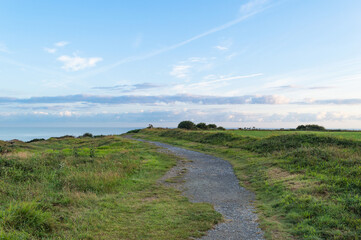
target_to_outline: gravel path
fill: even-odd
[[[232,167],[230,163],[219,158],[198,152],[192,151],[162,143],[135,139],[141,141],[149,142],[191,161],[183,161],[177,166],[169,172],[169,177],[179,174],[183,171],[181,189],[188,198],[193,202],[207,202],[212,204],[216,210],[223,215],[225,221],[216,225],[213,229],[209,230],[205,236],[200,239],[206,240],[218,240],[222,239],[231,240],[255,240],[264,239],[263,234],[257,223],[257,216],[254,212],[254,208],[251,204],[254,198],[254,194],[239,185],[239,182],[235,175]]]

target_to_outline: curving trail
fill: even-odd
[[[217,240],[221,239],[230,240],[257,240],[264,239],[262,230],[258,227],[257,216],[254,212],[254,208],[251,203],[254,198],[254,194],[239,185],[239,182],[235,175],[232,167],[230,163],[222,159],[209,155],[173,146],[167,144],[139,139],[134,140],[149,142],[191,161],[185,161],[170,171],[170,176],[178,171],[185,170],[180,188],[187,197],[193,202],[206,202],[212,204],[216,210],[223,215],[225,221],[216,225],[213,229],[209,230],[205,236],[200,239],[206,240]]]

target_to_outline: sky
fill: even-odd
[[[150,124],[161,127],[175,127],[182,119],[197,122],[215,123],[231,128],[247,127],[268,128],[294,128],[301,124],[319,124],[328,128],[361,129],[361,0],[197,0],[167,1],[163,0],[105,1],[79,1],[14,0],[0,2],[0,126],[81,126],[144,127]]]

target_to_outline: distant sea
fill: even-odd
[[[36,138],[42,138],[47,139],[51,137],[58,137],[66,135],[71,135],[76,137],[84,134],[85,133],[90,133],[94,135],[116,135],[121,134],[133,129],[137,129],[135,127],[129,128],[119,127],[121,128],[113,127],[0,127],[0,140],[8,140],[17,139],[23,141],[29,141]]]

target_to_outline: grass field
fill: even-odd
[[[261,138],[275,136],[293,134],[314,134],[324,136],[338,137],[343,138],[355,140],[361,140],[361,132],[355,131],[344,132],[340,131],[321,132],[319,131],[290,131],[268,130],[232,130],[231,132],[238,136],[242,136],[255,137]]]
[[[143,138],[165,142],[180,146],[205,152],[224,158],[231,162],[242,185],[254,191],[257,197],[256,205],[261,219],[261,225],[269,239],[361,239],[361,151],[360,132],[315,132],[261,131],[191,131],[175,129],[171,130],[159,129],[141,130],[136,136]]]
[[[177,191],[157,183],[157,179],[176,163],[175,157],[157,152],[156,148],[144,143],[133,141],[117,136],[109,136],[94,138],[54,138],[44,141],[25,143],[19,141],[11,142],[0,142],[0,240],[21,239],[187,239],[200,236],[215,223],[221,220],[221,216],[209,204],[191,203]]]

